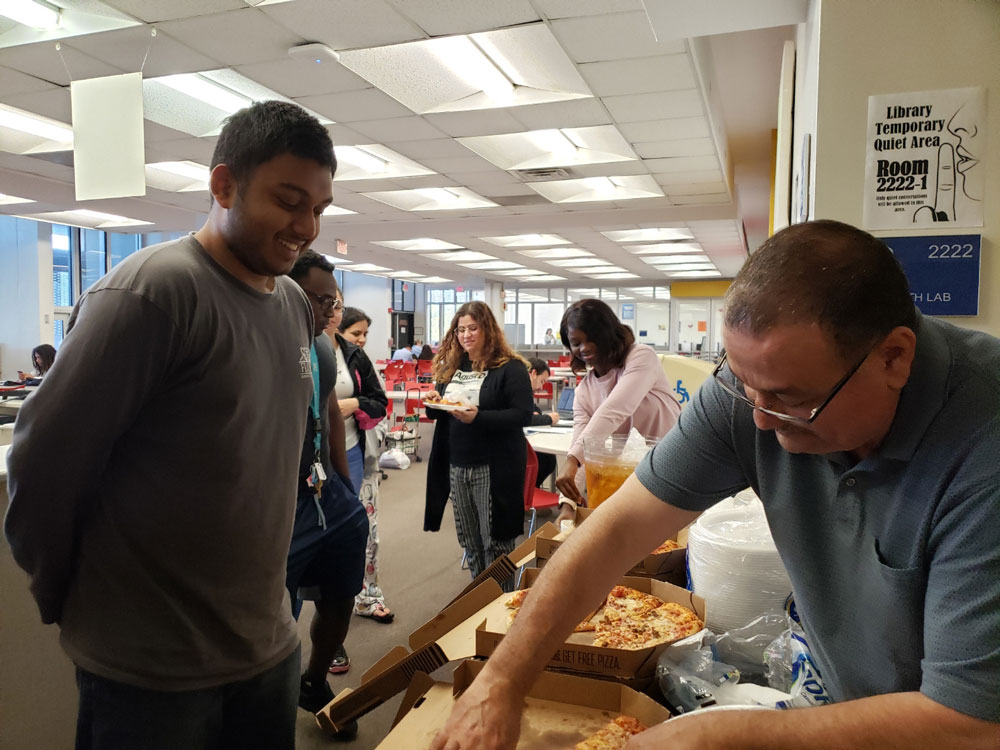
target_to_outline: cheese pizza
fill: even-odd
[[[647,729],[639,720],[622,714],[594,734],[575,745],[574,750],[623,750],[631,737]]]

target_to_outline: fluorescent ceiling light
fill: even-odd
[[[620,188],[619,184],[615,182],[613,178],[605,176],[583,178],[581,184],[598,195],[612,198]]]
[[[718,271],[705,270],[703,271],[682,271],[674,273],[668,273],[668,276],[672,278],[697,278],[720,277],[723,275]]]
[[[386,274],[393,278],[413,280],[423,279],[425,275],[409,271],[396,271]]]
[[[615,162],[636,161],[639,157],[614,125],[602,125],[579,128],[546,129],[523,132],[456,138],[458,142],[504,170],[521,170],[566,167]]]
[[[373,241],[374,244],[398,250],[423,252],[424,251],[462,249],[463,246],[458,245],[434,238],[414,238],[416,239],[392,241]]]
[[[561,129],[546,129],[529,132],[525,134],[533,143],[543,150],[557,157],[574,157],[578,154],[579,148]]]
[[[460,265],[476,270],[503,270],[521,268],[525,267],[523,265],[509,261],[496,260],[494,261],[471,263],[464,263]]]
[[[693,239],[693,234],[686,228],[660,228],[650,228],[601,232],[605,237],[616,242],[649,242]]]
[[[33,200],[0,193],[0,205],[7,205],[29,203],[37,202]]]
[[[372,173],[385,172],[388,162],[373,155],[362,147],[352,146],[340,146],[335,148],[335,152],[338,162],[342,161],[360,168],[366,172]]]
[[[63,210],[36,214],[22,215],[24,218],[51,223],[65,224],[98,229],[134,226],[151,225],[152,222],[86,209]]]
[[[551,260],[545,262],[552,266],[571,268],[594,266],[608,266],[613,265],[611,261],[595,258],[591,259],[573,259]]]
[[[497,207],[496,203],[481,196],[463,187],[427,188],[361,193],[367,197],[405,211],[463,210],[478,208]]]
[[[629,245],[623,248],[628,252],[635,255],[662,254],[693,253],[702,253],[703,249],[700,244],[691,242],[666,242],[662,243],[634,245]]]
[[[171,161],[145,164],[146,183],[153,187],[166,191],[182,192],[205,191],[209,189],[210,170],[207,166],[190,161]]]
[[[189,178],[193,180],[199,180],[207,183],[211,172],[207,166],[190,161],[169,161],[146,164],[148,167],[180,176]]]
[[[86,209],[76,209],[65,212],[67,213],[104,222],[102,226],[126,225],[141,224],[152,224],[152,222],[143,221],[117,215]]]
[[[460,262],[466,262],[496,260],[498,259],[494,256],[476,251],[466,250],[454,251],[427,254],[422,257],[445,261]]]
[[[426,284],[447,283],[451,283],[453,280],[437,276],[426,276],[422,281],[422,283]]]
[[[638,274],[623,272],[615,272],[617,273],[599,274],[586,274],[589,278],[601,280],[628,279],[629,278],[639,278]]]
[[[338,160],[338,168],[334,181],[346,181],[364,179],[387,179],[404,177],[431,175],[436,173],[384,146],[376,144],[353,146],[339,146],[335,148],[335,154]]]
[[[545,275],[544,271],[533,269],[525,268],[523,269],[497,272],[500,275],[518,277],[540,276]]]
[[[633,176],[609,176],[525,183],[528,187],[554,203],[565,203],[603,201],[618,201],[652,197],[657,198],[664,197],[664,193],[651,175],[635,175]]]
[[[540,276],[532,276],[529,280],[532,282],[537,282],[560,281],[565,280],[565,277],[554,275],[549,274],[545,274]]]
[[[710,263],[690,263],[666,265],[659,265],[653,266],[659,270],[667,272],[682,271],[707,270],[715,270],[714,264]]]
[[[445,188],[424,188],[416,190],[422,195],[426,197],[430,200],[445,203],[452,203],[458,201],[460,197],[457,193]]]
[[[331,264],[338,265],[353,265],[355,262],[345,259],[339,255],[335,255],[323,254],[323,257],[327,259]]]
[[[548,248],[550,249],[526,250],[518,250],[517,253],[528,257],[540,259],[559,258],[581,258],[595,255],[591,252],[577,248]]]
[[[536,247],[562,245],[572,244],[572,243],[559,235],[551,234],[523,234],[521,235],[515,235],[491,237],[483,237],[477,238],[486,242],[503,247]]]
[[[628,270],[619,266],[611,265],[606,266],[584,267],[579,268],[567,269],[569,270],[584,274],[595,273],[604,273],[623,272]]]
[[[666,265],[684,263],[710,262],[709,256],[702,254],[680,254],[676,255],[640,256],[639,259],[651,265],[662,264]]]
[[[350,270],[364,273],[367,272],[387,272],[393,270],[386,267],[381,266],[369,263],[357,264],[352,266]]]
[[[339,215],[356,214],[357,212],[331,204],[323,211],[323,216],[332,216]]]
[[[514,84],[500,69],[497,65],[470,36],[455,36],[437,39],[435,44],[429,47],[431,53],[453,73],[475,89],[482,91],[497,106],[507,106],[512,102],[514,95]]]
[[[251,99],[228,88],[210,80],[197,73],[187,73],[163,76],[152,79],[190,97],[231,114],[252,104]]]
[[[73,130],[69,125],[5,105],[0,104],[0,127],[4,127],[59,143],[65,143],[69,149],[73,141]]]
[[[60,27],[62,22],[61,10],[45,2],[37,2],[33,0],[1,0],[0,5],[0,15],[8,18],[20,24],[42,31],[52,31]]]

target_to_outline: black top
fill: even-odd
[[[530,426],[552,426],[552,418],[547,414],[543,414],[536,402],[533,406],[533,413],[531,419]]]

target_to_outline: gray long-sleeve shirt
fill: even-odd
[[[82,668],[113,680],[164,691],[199,689],[248,678],[283,660],[298,645],[283,580],[293,518],[299,460],[312,385],[308,350],[313,323],[307,300],[294,282],[278,277],[271,295],[255,291],[225,272],[191,236],[136,253],[93,286],[78,304],[54,367],[19,415],[9,456],[9,509],[4,527],[15,559],[31,576],[31,587],[45,622],[59,622],[64,650]]]

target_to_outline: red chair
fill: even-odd
[[[533,392],[533,395],[536,400],[546,400],[550,402],[550,407],[553,402],[554,395],[553,392],[553,383],[550,381],[546,381],[543,385],[540,391]]]
[[[416,380],[417,373],[416,364],[413,362],[403,362],[400,371],[401,377],[405,380]]]
[[[569,367],[571,364],[571,357],[563,355],[559,358],[557,366],[562,367]]]
[[[417,360],[416,364],[417,368],[417,375],[418,379],[427,379],[429,382],[432,377],[433,360]]]
[[[526,443],[527,457],[524,491],[524,506],[526,511],[531,510],[531,516],[528,533],[529,538],[534,532],[537,518],[537,510],[547,508],[553,508],[559,506],[559,494],[535,487],[538,471],[538,460],[537,455],[531,445]]]
[[[397,380],[402,379],[402,374],[403,362],[399,360],[393,360],[386,365],[383,376],[387,380]]]

